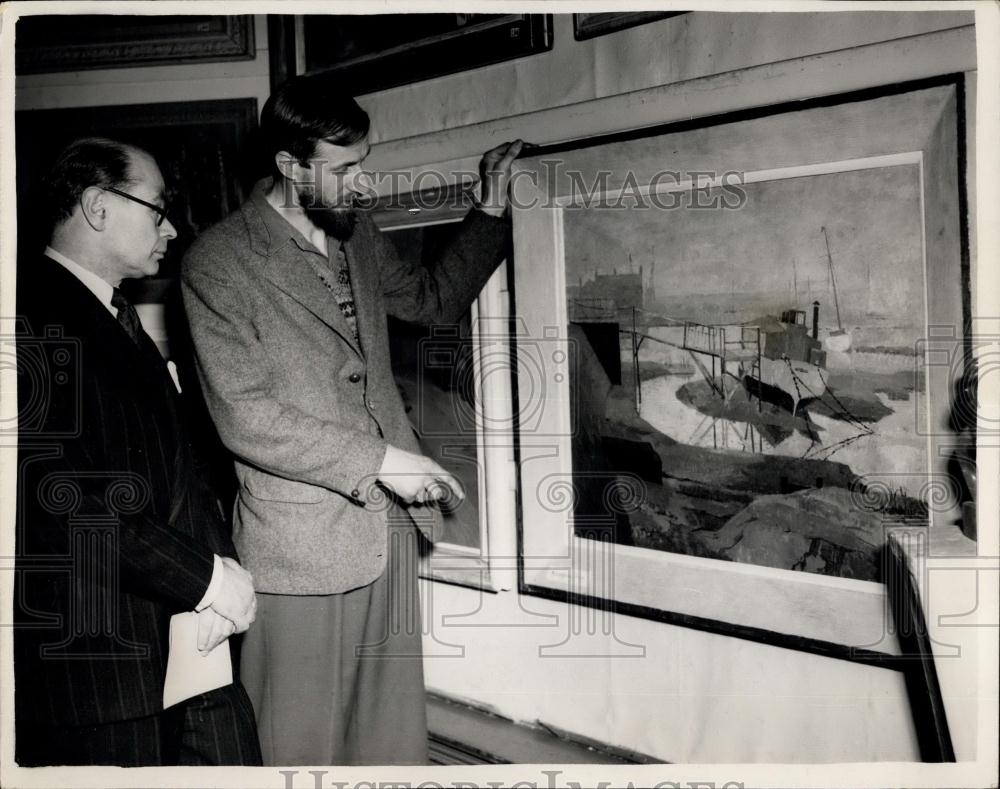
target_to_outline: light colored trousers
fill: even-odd
[[[255,709],[264,765],[416,765],[428,763],[426,712],[416,563],[405,550],[389,556],[388,569],[374,583],[339,595],[297,596],[258,593],[258,616],[243,640],[239,674]]]

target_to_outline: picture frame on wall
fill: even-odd
[[[435,535],[421,558],[421,577],[490,592],[513,588],[514,583],[497,563],[513,553],[503,541],[510,536],[499,524],[513,522],[506,482],[514,473],[509,468],[511,379],[502,363],[510,358],[505,332],[506,320],[501,290],[508,277],[505,265],[490,278],[477,298],[454,324],[426,327],[389,317],[389,339],[394,377],[421,452],[459,479],[466,496],[457,506],[432,514],[424,510],[427,530]],[[381,196],[370,215],[402,259],[417,267],[428,264],[451,239],[475,203],[473,182],[465,181],[406,193]]]
[[[964,166],[964,81],[958,76],[614,134],[543,148],[518,161],[514,217],[514,303],[524,335],[514,339],[519,407],[521,592],[848,660],[898,667],[900,648],[892,623],[885,557],[890,535],[905,528],[974,556],[976,546],[960,530],[961,498],[947,459],[958,438],[950,426],[954,387],[972,364],[967,329],[971,304],[966,221],[960,196]]]
[[[324,75],[349,85],[352,95],[361,95],[548,51],[552,46],[552,15],[536,14],[434,14],[321,15],[273,16],[269,18],[269,36],[271,44],[272,83],[279,83],[294,75]]]
[[[656,21],[689,13],[685,11],[676,12],[616,12],[574,13],[574,39],[578,41],[585,40]]]
[[[17,24],[16,72],[22,74],[106,68],[123,68],[197,62],[249,60],[256,56],[253,15],[213,16],[77,15],[22,16]]]

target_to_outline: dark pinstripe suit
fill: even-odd
[[[15,662],[18,762],[23,763],[178,763],[182,731],[195,727],[185,745],[217,755],[225,763],[260,763],[253,723],[224,720],[245,713],[245,695],[239,685],[218,695],[224,709],[206,718],[204,698],[163,716],[162,701],[169,615],[197,606],[213,574],[213,554],[235,556],[233,545],[192,451],[179,400],[163,363],[148,336],[137,346],[98,299],[63,266],[41,256],[18,264],[17,313],[28,322],[19,338],[19,444]],[[47,336],[53,326],[62,336]],[[214,761],[215,755],[191,758]]]

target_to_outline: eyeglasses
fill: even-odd
[[[103,187],[104,190],[118,195],[132,201],[151,209],[158,215],[155,226],[160,227],[167,218],[167,212],[166,208],[145,201],[125,192],[109,187]]]

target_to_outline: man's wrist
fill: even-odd
[[[480,201],[476,201],[474,204],[474,209],[488,216],[498,219],[502,218],[507,214],[508,203],[501,206],[489,205]]]
[[[222,585],[225,570],[224,565],[220,556],[216,554],[214,557],[214,567],[212,576],[209,584],[201,600],[195,607],[195,612],[200,612],[211,605],[215,600]]]

